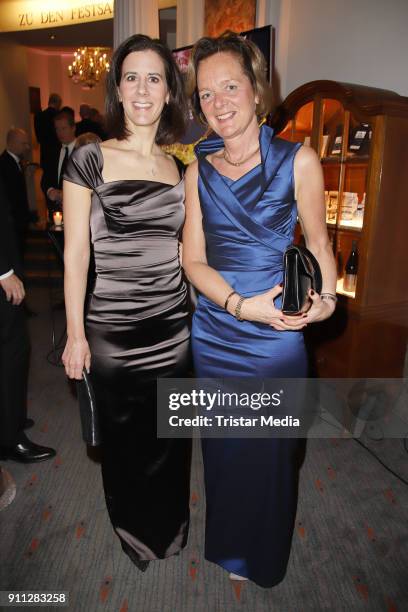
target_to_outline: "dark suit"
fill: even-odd
[[[48,107],[48,108],[36,114],[34,120],[34,127],[37,140],[40,145],[40,164],[42,168],[44,168],[49,159],[53,157],[60,144],[57,137],[54,124],[54,118],[58,111],[52,107]]]
[[[18,435],[22,432],[27,414],[27,388],[30,346],[25,314],[23,305],[16,306],[7,301],[5,291],[0,286],[0,446],[11,447],[15,445]],[[0,276],[12,269],[18,277],[22,279],[22,269],[12,217],[4,186],[0,179]]]
[[[26,236],[30,219],[30,215],[24,174],[17,164],[14,158],[5,150],[0,156],[0,177],[2,178],[7,198],[11,207],[11,214],[13,218],[15,230],[17,235],[21,257],[23,257]]]
[[[47,200],[47,204],[50,215],[50,220],[52,223],[52,213],[57,210],[62,210],[60,203],[50,201],[47,196],[47,191],[51,188],[62,189],[64,167],[63,166],[59,177],[58,174],[59,159],[62,146],[60,143],[59,146],[56,150],[52,158],[48,159],[46,166],[44,169],[41,181],[41,187]]]
[[[41,180],[41,187],[46,197],[47,197],[47,192],[50,187],[57,189],[59,188],[58,166],[59,162],[59,157],[61,149],[61,145],[59,145],[51,159],[48,159],[45,167],[43,173]]]

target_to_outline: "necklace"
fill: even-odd
[[[235,162],[228,158],[226,153],[226,149],[224,149],[223,153],[223,157],[226,162],[233,166],[238,167],[244,164],[245,163],[253,156],[258,152],[260,147],[258,146],[255,151],[254,151],[249,155],[241,161],[237,162]]]

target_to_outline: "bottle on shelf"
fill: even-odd
[[[337,278],[338,280],[342,279],[344,275],[343,260],[343,256],[341,251],[338,247],[336,259],[337,263]]]
[[[357,209],[354,215],[354,218],[359,227],[362,227],[363,225],[364,212],[365,208],[366,193],[364,193],[361,202],[358,202]]]
[[[340,156],[342,152],[343,129],[343,124],[342,126],[341,124],[337,126],[335,134],[331,148],[330,153],[331,156]]]
[[[350,134],[348,151],[350,155],[368,155],[369,149],[369,142],[371,135],[371,129],[369,124],[365,123],[361,123],[353,129],[351,130]]]
[[[355,291],[356,287],[358,267],[358,260],[357,241],[353,239],[352,244],[352,249],[346,264],[345,269],[344,282],[343,287],[345,291],[350,292]]]

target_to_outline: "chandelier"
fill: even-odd
[[[109,72],[110,66],[107,55],[108,49],[102,48],[94,48],[82,47],[74,52],[74,61],[68,67],[68,76],[72,79],[74,83],[81,83],[87,88],[91,88],[95,87],[104,72]]]

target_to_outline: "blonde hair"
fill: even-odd
[[[250,81],[258,100],[256,111],[258,118],[263,118],[271,112],[272,104],[272,88],[266,78],[266,62],[264,56],[258,47],[251,41],[231,31],[227,31],[218,37],[202,37],[193,47],[187,72],[187,92],[190,98],[193,111],[200,122],[206,125],[206,121],[201,109],[197,88],[197,75],[200,62],[216,53],[225,52],[233,54],[239,61],[244,72]]]

